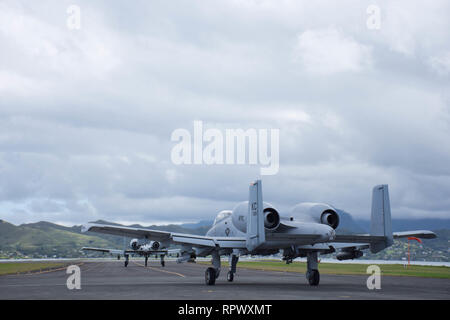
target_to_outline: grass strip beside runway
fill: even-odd
[[[41,272],[50,270],[63,267],[67,265],[67,263],[57,262],[2,262],[0,265],[0,275],[13,274],[22,273],[37,272]]]
[[[382,275],[395,276],[403,276],[424,277],[450,279],[450,268],[443,266],[427,266],[411,265],[406,267],[398,264],[379,264]],[[306,273],[306,262],[294,262],[290,264],[286,264],[282,261],[268,260],[262,261],[239,261],[237,268],[253,269],[269,271],[291,272]],[[319,271],[323,274],[346,275],[367,275],[367,269],[369,265],[365,264],[323,263],[319,263]],[[228,263],[223,261],[223,266],[228,267]],[[209,264],[209,262],[200,261],[201,264]]]

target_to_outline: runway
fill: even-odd
[[[164,269],[157,261],[151,260],[147,269],[141,260],[132,260],[126,269],[121,261],[89,261],[81,262],[81,289],[69,290],[66,285],[67,276],[66,269],[42,273],[0,276],[0,299],[146,299],[155,300],[160,299],[191,300],[195,299],[208,300],[213,299],[236,300],[260,299],[264,300],[283,299],[291,300],[302,299],[341,299],[345,300],[358,299],[450,299],[450,279],[382,276],[380,290],[369,290],[366,285],[367,276],[341,275],[322,275],[319,287],[312,287],[307,284],[304,274],[283,272],[238,269],[234,282],[227,282],[226,277],[227,270],[223,269],[214,286],[206,286],[204,280],[206,265],[190,263],[178,264],[168,260]]]

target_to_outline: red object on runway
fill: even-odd
[[[408,265],[410,265],[410,243],[409,241],[411,240],[415,240],[419,242],[420,243],[422,243],[422,240],[416,237],[408,237],[408,261]]]
[[[422,240],[416,237],[408,237],[408,240],[415,240],[419,242],[420,243],[422,243]]]

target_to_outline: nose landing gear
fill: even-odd
[[[208,285],[213,285],[215,284],[216,276],[216,270],[212,267],[210,267],[206,269],[205,276],[205,283]]]
[[[306,277],[308,281],[311,286],[316,286],[319,284],[320,280],[320,274],[318,270],[318,263],[317,256],[318,256],[317,252],[308,252],[307,255],[307,268]]]
[[[129,262],[129,255],[127,254],[125,254],[125,259],[124,266],[127,267]]]
[[[312,286],[316,286],[319,284],[320,280],[320,274],[318,270],[312,270],[308,272],[307,272],[306,276],[310,285]]]
[[[212,252],[212,263],[213,267],[208,267],[205,273],[205,283],[208,285],[214,285],[215,283],[216,277],[217,279],[220,273],[221,264],[220,257],[217,251],[213,251],[215,252]]]
[[[218,277],[220,273],[220,266],[221,268],[220,258],[219,254],[217,252],[213,252],[212,257],[212,262],[213,266],[206,269],[205,274],[205,283],[208,285],[214,285],[215,281]],[[230,268],[227,274],[227,281],[231,283],[234,279],[234,275],[236,272],[236,266],[239,258],[237,254],[231,254],[229,258],[229,262]]]
[[[227,274],[227,280],[228,282],[232,282],[234,279],[234,272],[233,274],[230,270]]]
[[[239,256],[235,254],[231,254],[229,258],[229,263],[230,269],[228,273],[227,274],[227,280],[228,282],[232,282],[234,279],[234,275],[236,272],[236,266],[239,259]]]

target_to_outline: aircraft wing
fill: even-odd
[[[80,250],[87,251],[94,251],[106,253],[115,254],[119,254],[123,255],[124,254],[124,250],[114,249],[101,248],[89,247],[84,247]]]
[[[365,243],[344,243],[332,242],[334,243],[330,243],[334,249],[347,249],[351,248],[359,250],[367,249],[371,246],[369,244]]]
[[[270,233],[268,232],[265,234],[266,240],[283,242],[286,243],[299,243],[297,242],[306,243],[313,243],[317,240],[321,238],[321,235],[315,234],[295,234],[276,232],[272,232]]]
[[[246,238],[242,237],[215,237],[201,236],[186,234],[172,233],[171,236],[173,242],[179,244],[188,244],[193,246],[202,247],[209,247],[232,248],[246,248]]]
[[[372,243],[382,241],[383,241],[387,238],[384,236],[372,236],[368,234],[352,234],[348,235],[336,235],[336,236],[333,242],[342,243]]]
[[[165,231],[153,230],[142,228],[136,228],[120,226],[99,224],[87,224],[83,225],[81,231],[84,232],[88,232],[88,231],[107,234],[122,236],[141,238],[146,238],[159,241],[163,241],[170,240],[171,233]]]
[[[87,224],[82,227],[82,232],[88,232],[88,231],[121,236],[133,237],[150,239],[159,241],[163,241],[178,244],[185,244],[198,247],[206,247],[235,248],[246,248],[246,239],[243,237],[218,237],[202,236],[190,234],[175,233],[163,231],[140,228],[124,227],[120,226],[96,224]]]
[[[167,250],[138,250],[129,249],[125,250],[125,253],[140,254],[149,254],[162,253],[166,253],[169,251]]]
[[[170,249],[168,250],[167,251],[167,255],[170,256],[177,256],[177,257],[181,254],[181,250],[179,249]]]

